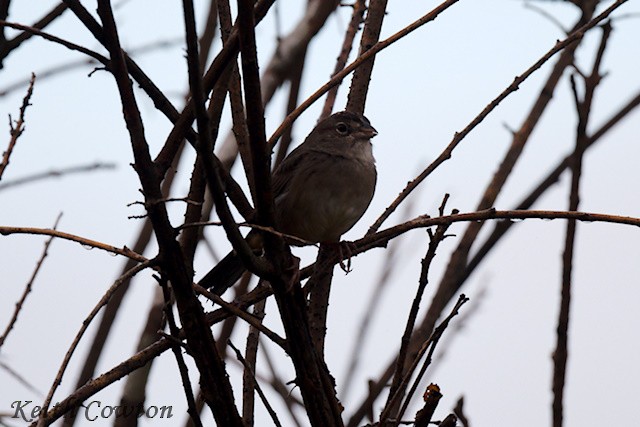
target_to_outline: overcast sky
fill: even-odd
[[[373,143],[380,177],[375,197],[366,215],[344,238],[356,240],[414,176],[427,166],[462,128],[519,75],[566,35],[554,22],[517,0],[460,1],[437,19],[381,53],[376,60],[365,113],[379,132]],[[444,418],[461,394],[472,425],[537,427],[550,424],[552,366],[565,222],[530,220],[518,223],[462,288],[471,299],[464,309],[474,312],[444,344],[444,357],[427,379],[439,383],[444,395],[435,417]],[[142,222],[128,217],[144,213],[139,205],[127,206],[141,197],[119,99],[112,75],[83,66],[36,82],[24,131],[1,183],[43,171],[99,162],[116,164],[116,169],[71,176],[0,190],[0,225],[48,227],[64,212],[58,229],[117,246],[131,245]],[[635,406],[640,381],[637,301],[640,297],[640,230],[627,226],[580,222],[577,235],[565,417],[567,426],[640,425],[640,416]],[[122,269],[123,259],[65,241],[55,239],[16,326],[0,353],[0,362],[12,367],[45,394],[80,324]],[[350,276],[336,269],[329,315],[326,361],[338,381],[338,392],[348,414],[362,400],[368,379],[378,377],[397,349],[428,242],[425,230],[416,230],[398,241],[398,265],[380,299],[369,338],[359,353],[362,361],[349,395],[342,395],[347,358],[387,252],[378,248],[354,259]],[[410,211],[393,215],[384,226],[402,222],[402,215],[435,215],[445,192],[451,194],[448,207],[472,212],[511,140],[511,131],[521,124],[556,58],[552,58],[469,135],[446,162],[409,199]],[[585,156],[580,210],[639,217],[640,115],[634,112]],[[133,56],[175,104],[180,105],[187,86],[180,2],[129,0],[115,11],[124,47],[131,50],[157,40],[174,42],[170,47]],[[566,74],[495,206],[510,209],[573,148],[576,117]],[[640,90],[639,2],[631,0],[614,13],[614,28],[602,66],[607,75],[597,91],[590,130],[596,128]],[[44,238],[26,235],[0,236],[0,326],[3,330],[42,250]],[[133,354],[155,287],[147,272],[134,280],[97,370],[102,373]],[[34,72],[39,76],[52,67],[84,59],[78,54],[35,38],[7,58],[0,74],[0,91]],[[302,91],[304,99],[329,78],[351,11],[346,6],[332,16],[309,50]],[[155,421],[153,425],[182,425],[186,407],[173,356],[168,351],[154,363],[147,401],[153,405],[173,405],[179,420]],[[381,37],[388,37],[437,5],[434,1],[390,1]],[[142,92],[138,93],[147,139],[155,155],[172,127]],[[93,49],[99,45],[69,11],[46,31]],[[43,397],[19,384],[0,368],[0,414],[11,410],[11,402],[22,400],[42,401]],[[453,225],[432,267],[426,299],[430,298],[465,225]],[[31,24],[57,2],[12,2],[10,21]],[[566,210],[569,178],[567,174],[535,204],[534,209]],[[277,25],[271,13],[257,30],[262,69],[274,50]],[[91,328],[76,354],[53,402],[69,395],[93,334]],[[569,29],[577,18],[576,7],[563,2],[534,2]],[[278,1],[283,34],[297,22],[306,2]],[[594,29],[577,52],[577,65],[587,72],[602,32]],[[272,133],[282,119],[287,91],[280,91],[267,109],[267,134]],[[294,142],[300,143],[318,118],[321,102],[302,115],[294,130]],[[187,195],[193,152],[186,153],[173,191],[176,198]],[[16,116],[27,86],[0,98],[0,113]],[[117,404],[124,381],[118,382],[95,397],[106,404]],[[205,273],[213,262],[203,249],[196,258],[197,276]],[[315,249],[295,250],[305,265],[313,260]],[[183,205],[171,205],[173,224],[181,224]],[[343,109],[348,86],[342,86],[335,109]],[[288,359],[281,358],[286,380],[294,378]],[[258,405],[258,425],[269,425],[262,406]],[[209,229],[208,236],[215,241],[221,232]],[[8,129],[0,142],[3,151],[9,138]],[[204,1],[199,2],[200,23],[204,18]],[[94,12],[96,2],[84,1],[85,7]],[[228,131],[228,111],[222,129]],[[145,255],[154,256],[154,244]],[[233,338],[242,346],[240,333]]]

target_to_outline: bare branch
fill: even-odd
[[[558,315],[556,348],[553,354],[554,369],[553,382],[553,389],[554,399],[552,404],[553,422],[554,427],[563,427],[563,401],[568,353],[568,331],[569,325],[574,249],[577,225],[575,220],[568,220],[567,225],[563,257],[560,310]],[[585,78],[585,91],[581,100],[576,85],[575,79],[572,75],[571,82],[576,104],[578,119],[575,148],[571,158],[571,168],[572,172],[568,211],[577,211],[579,206],[580,183],[584,153],[589,141],[587,131],[594,93],[601,80],[600,66],[611,30],[611,24],[604,24],[599,48],[596,55],[591,74]]]
[[[98,170],[108,170],[115,169],[116,167],[115,163],[109,163],[95,162],[91,164],[75,166],[59,169],[55,169],[7,181],[0,183],[0,191],[10,188],[52,178],[60,178],[70,174],[90,172]]]
[[[352,80],[347,102],[346,110],[363,114],[365,109],[366,99],[369,87],[370,80],[373,69],[375,58],[375,54],[355,70]],[[377,43],[381,32],[382,25],[385,15],[387,0],[370,0],[360,45],[360,50],[359,55],[361,55]]]
[[[238,349],[229,341],[229,346],[233,349],[238,359],[244,367],[246,372],[253,377],[256,390],[269,414],[273,422],[277,427],[281,427],[282,425],[279,421],[276,413],[271,406],[266,398],[266,397],[259,384],[255,379],[255,375],[251,367],[247,362]]]
[[[29,293],[31,292],[32,286],[45,259],[48,255],[48,250],[50,245],[54,238],[53,234],[49,239],[47,239],[44,245],[43,251],[35,267],[29,280],[26,285],[22,295],[16,304],[14,312],[4,332],[0,337],[0,349],[16,323],[19,314]],[[53,226],[53,230],[56,229],[63,213],[60,213],[56,219]]]
[[[377,43],[361,55],[350,64],[335,75],[326,83],[303,102],[299,107],[286,117],[282,123],[269,139],[268,143],[272,148],[277,141],[288,127],[308,108],[329,90],[342,82],[344,78],[368,60],[384,49],[429,22],[434,20],[437,16],[449,7],[456,3],[459,0],[447,0],[419,19],[388,38]]]
[[[18,120],[16,120],[15,126],[10,115],[9,117],[10,135],[10,139],[7,150],[3,153],[2,160],[0,163],[0,181],[4,172],[9,163],[10,157],[16,144],[18,139],[22,134],[24,130],[25,113],[28,106],[31,105],[29,102],[33,93],[33,89],[36,76],[32,72],[30,83],[28,89],[21,106]]]
[[[107,304],[111,297],[124,282],[131,277],[135,276],[139,272],[154,265],[158,262],[154,259],[141,263],[127,272],[126,274],[117,279],[111,287],[107,291],[82,323],[82,326],[76,335],[65,356],[52,385],[42,406],[43,410],[46,414],[46,408],[49,408],[56,390],[62,380],[63,375],[67,368],[71,358],[77,347],[81,339],[93,320],[103,306]],[[37,425],[50,425],[54,420],[46,417],[43,413],[39,418]]]
[[[477,116],[461,131],[456,133],[449,144],[438,157],[426,169],[410,182],[369,229],[369,233],[375,232],[381,225],[395,210],[400,203],[428,176],[441,164],[450,158],[453,151],[461,141],[495,109],[506,97],[517,90],[524,81],[557,53],[572,45],[582,38],[584,34],[604,20],[615,10],[629,0],[618,0],[596,17],[575,29],[572,33],[563,40],[558,42],[542,57],[520,75],[515,77],[512,83],[483,109],[481,113]],[[523,138],[530,133],[524,132],[518,134],[519,139]],[[484,201],[480,203],[480,208],[486,208]],[[548,90],[543,93],[546,99]],[[561,74],[556,72],[557,80]],[[535,110],[540,110],[541,107],[536,106]]]
[[[18,234],[47,235],[56,237],[65,240],[73,241],[81,244],[83,247],[100,249],[114,254],[123,256],[139,262],[146,262],[148,259],[126,247],[121,248],[111,245],[79,236],[68,233],[55,230],[29,227],[22,227],[0,226],[0,235],[9,236],[7,235]]]
[[[348,25],[340,52],[333,72],[332,77],[342,70],[343,70],[350,54],[355,37],[360,27],[366,8],[365,0],[356,0],[353,5],[352,17]],[[326,118],[332,113],[339,88],[338,84],[328,91],[323,108],[319,120]]]

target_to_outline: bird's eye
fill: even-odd
[[[336,131],[341,135],[346,135],[348,132],[348,127],[345,123],[341,122],[339,122],[336,126]]]

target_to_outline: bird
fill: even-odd
[[[300,240],[310,243],[338,243],[342,235],[353,227],[366,211],[374,195],[377,178],[377,174],[371,141],[378,133],[364,115],[347,111],[341,111],[319,121],[304,141],[287,156],[273,171],[272,177],[275,211],[275,228],[278,232],[298,238],[287,243],[300,245]],[[226,256],[201,279],[199,285],[221,295],[238,280],[246,269],[236,253],[232,251]],[[257,230],[252,230],[245,239],[256,253],[260,252],[261,239]]]

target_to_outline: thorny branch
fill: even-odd
[[[21,105],[18,119],[13,123],[11,116],[9,114],[10,140],[8,146],[2,157],[2,161],[0,163],[0,181],[4,172],[9,163],[10,157],[16,144],[18,139],[24,131],[26,109],[30,105],[30,101],[32,94],[36,76],[32,72],[30,83],[26,94]]]

